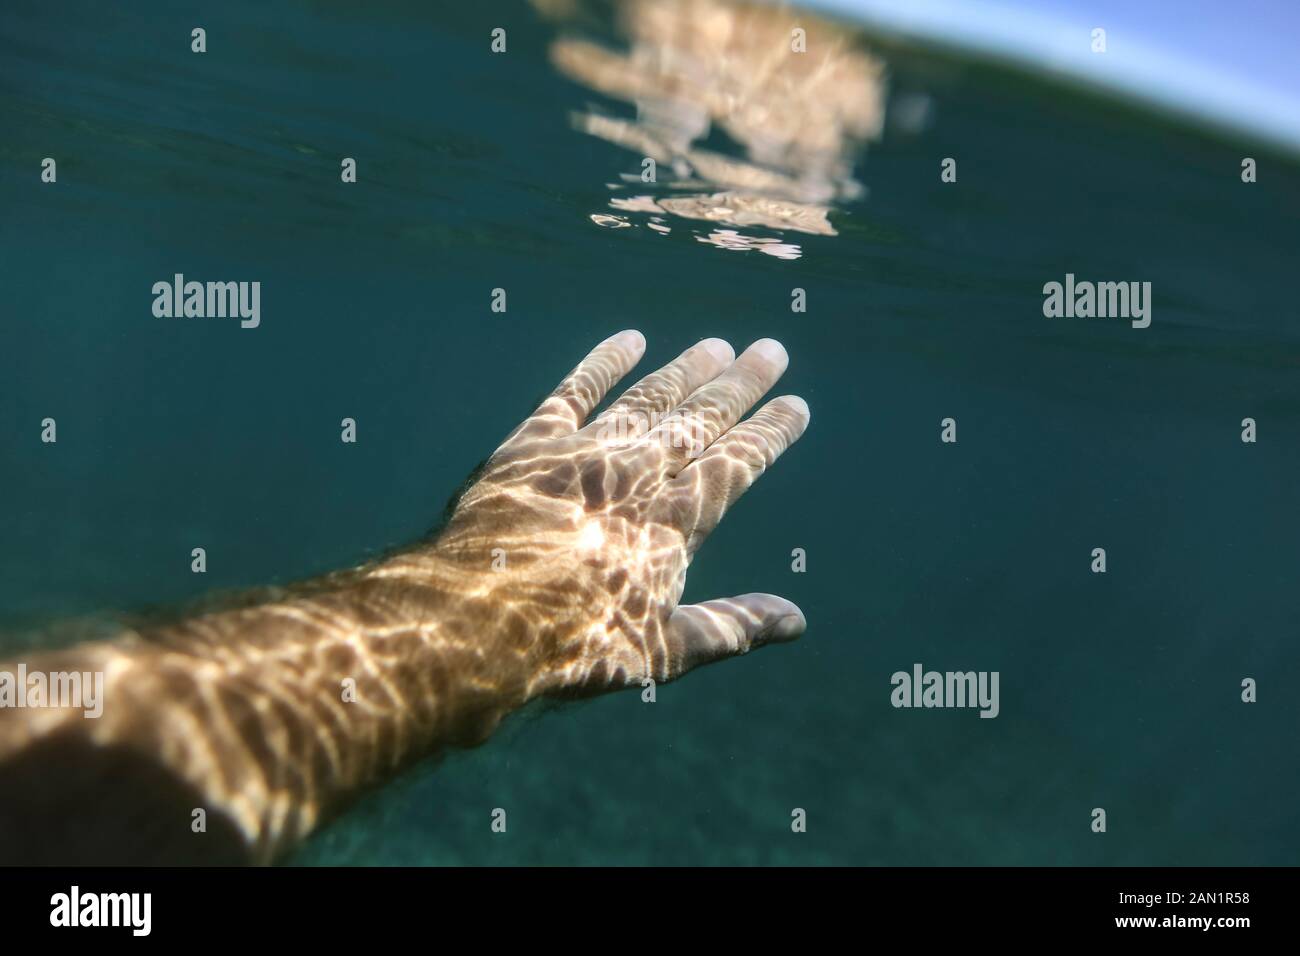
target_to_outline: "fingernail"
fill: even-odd
[[[801,635],[806,629],[806,620],[801,612],[782,616],[768,631],[768,639],[777,640],[790,639]]]
[[[805,400],[798,396],[794,395],[781,396],[779,400],[787,406],[797,415],[803,418],[805,422],[810,421],[810,410]]]
[[[700,342],[699,346],[722,365],[728,365],[735,359],[734,349],[724,340],[720,338],[708,338]]]
[[[760,356],[773,364],[783,368],[788,364],[788,355],[784,347],[779,341],[769,338],[765,338],[754,342],[751,348]]]
[[[618,333],[611,338],[616,340],[623,346],[631,351],[639,353],[644,351],[646,344],[643,334],[637,330],[633,329],[628,329]]]

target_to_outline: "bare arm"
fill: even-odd
[[[771,339],[758,342],[737,359],[721,340],[706,340],[628,390],[605,412],[588,422],[594,408],[645,351],[640,333],[624,331],[600,344],[493,455],[439,537],[370,565],[301,585],[247,606],[197,616],[26,662],[29,671],[96,671],[104,673],[103,714],[91,720],[73,709],[0,710],[0,860],[43,859],[100,859],[270,861],[287,851],[357,794],[420,756],[483,741],[506,714],[541,696],[588,694],[676,678],[695,666],[803,633],[800,609],[773,595],[755,594],[679,607],[689,560],[726,510],[807,425],[807,406],[797,398],[774,399],[743,424],[738,421],[785,371],[785,351]],[[208,833],[192,832],[193,810],[207,814]]]

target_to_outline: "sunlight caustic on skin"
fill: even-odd
[[[628,389],[606,411],[587,421],[608,392],[634,367],[646,348],[641,333],[627,330],[599,344],[493,454],[438,536],[375,562],[211,611],[36,658],[36,668],[105,672],[103,717],[85,721],[78,710],[0,711],[0,769],[11,805],[0,808],[0,854],[21,859],[42,858],[13,820],[32,819],[58,782],[47,773],[48,751],[70,753],[79,767],[100,767],[105,786],[132,787],[114,771],[124,753],[155,768],[189,795],[150,812],[175,840],[161,858],[186,861],[211,845],[188,841],[193,807],[230,822],[236,858],[265,862],[278,858],[361,791],[422,755],[483,741],[507,713],[539,697],[582,695],[677,678],[693,667],[801,634],[806,625],[799,607],[772,594],[748,594],[679,607],[691,558],[728,509],[804,430],[810,416],[798,397],[777,398],[740,421],[786,370],[786,350],[774,340],[758,340],[739,357],[720,339],[706,339]],[[101,833],[124,832],[105,822]]]

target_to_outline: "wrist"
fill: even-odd
[[[466,737],[476,744],[510,711],[526,703],[542,666],[537,618],[516,598],[510,599],[506,575],[493,569],[490,553],[482,558],[437,541],[414,550],[398,553],[361,572],[352,590],[353,615],[362,622],[381,612],[390,617],[383,626],[387,631],[409,630],[420,637],[405,656],[385,662],[407,677],[429,674],[434,695],[441,690],[440,717],[467,731],[451,735],[458,744]],[[487,724],[480,733],[472,727]]]

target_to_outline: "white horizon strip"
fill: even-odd
[[[1167,52],[1139,37],[1107,28],[1107,24],[1070,21],[1004,3],[964,0],[799,0],[808,9],[841,16],[882,33],[942,43],[956,49],[988,55],[1091,87],[1112,92],[1224,131],[1245,133],[1300,154],[1300,95],[1271,89],[1235,74]],[[1097,27],[1106,29],[1107,53],[1091,52],[1091,31]]]

